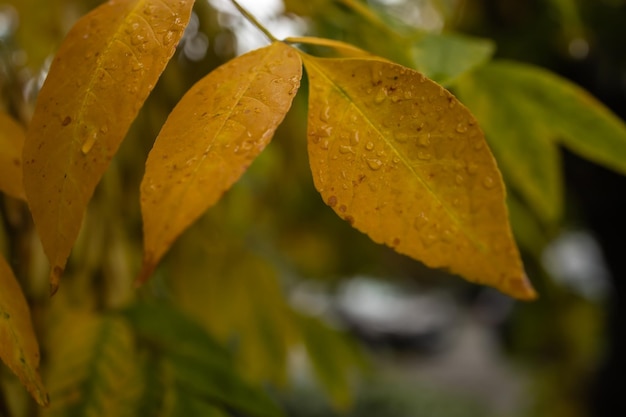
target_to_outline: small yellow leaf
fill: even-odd
[[[190,16],[193,0],[113,0],[103,4],[79,20],[66,37],[51,66],[48,76],[40,94],[24,148],[24,186],[35,224],[52,267],[51,288],[55,290],[80,227],[83,214],[96,186],[117,150],[129,127],[175,50],[176,45]]]
[[[432,267],[443,267],[472,281],[493,286],[510,295],[523,299],[531,299],[536,295],[525,276],[517,248],[512,238],[504,200],[504,187],[494,159],[474,118],[458,100],[442,87],[415,71],[389,62],[366,59],[325,59],[302,55],[310,82],[308,129],[308,150],[315,185],[327,204],[341,217],[379,243],[383,243]]]
[[[158,137],[146,163],[146,172],[141,187],[141,201],[144,224],[144,260],[139,282],[145,281],[161,258],[178,236],[208,208],[217,202],[221,196],[241,176],[256,157],[267,145],[286,114],[299,87],[302,70],[301,60],[295,50],[279,41],[269,46],[236,58],[220,67],[195,84],[186,94],[169,116]]]
[[[32,325],[29,307],[18,283],[5,259],[0,255],[0,357],[19,379],[39,404],[45,407],[48,403],[48,397],[38,372],[40,356],[38,343]]]
[[[22,151],[24,144],[25,132],[21,125],[4,113],[0,113],[0,191],[4,192],[13,197],[23,199],[25,198],[22,182]]]

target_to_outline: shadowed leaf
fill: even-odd
[[[65,313],[50,329],[47,344],[50,350],[49,365],[46,374],[46,382],[50,385],[51,407],[43,415],[47,417],[58,416],[129,416],[133,416],[137,402],[142,390],[136,358],[133,334],[125,321],[119,317],[97,315],[78,310]]]
[[[525,64],[505,61],[494,61],[462,79],[456,87],[459,94],[481,121],[506,176],[540,217],[545,221],[552,222],[559,219],[562,213],[562,182],[560,157],[557,145],[561,144],[584,157],[626,175],[626,125],[608,109],[580,87],[545,70]]]
[[[29,308],[21,289],[5,259],[0,255],[0,358],[10,368],[39,404],[43,406],[48,404],[48,397],[38,372],[40,357],[39,348],[32,324]]]
[[[141,186],[141,201],[144,224],[144,262],[139,282],[145,281],[161,258],[178,236],[208,208],[217,202],[222,195],[243,173],[270,141],[275,131],[290,107],[300,82],[302,67],[298,54],[290,46],[277,42],[269,46],[236,58],[218,68],[193,86],[181,100],[169,116],[158,137],[146,163],[146,173]]]
[[[199,325],[174,309],[163,305],[134,305],[123,313],[135,329],[140,343],[154,350],[163,360],[160,372],[166,371],[168,380],[175,383],[174,401],[173,409],[185,410],[187,398],[194,403],[192,408],[211,410],[210,404],[217,405],[241,412],[246,415],[261,417],[279,417],[283,414],[276,405],[264,392],[249,385],[237,376],[235,365],[229,353],[209,336]]]
[[[25,132],[21,125],[4,113],[0,113],[0,191],[4,192],[13,197],[23,199],[25,198],[22,182],[22,153],[25,137]]]
[[[83,214],[96,186],[117,150],[130,125],[173,53],[191,13],[193,0],[168,1],[160,0],[118,0],[105,3],[80,19],[65,38],[53,62],[40,94],[24,148],[24,186],[35,224],[52,267],[51,288],[55,291],[81,224]]]
[[[341,217],[379,243],[383,243],[432,267],[445,267],[473,282],[491,285],[514,297],[531,300],[535,294],[524,273],[518,251],[512,238],[504,200],[504,187],[494,159],[474,118],[449,92],[417,72],[393,63],[366,59],[322,59],[303,55],[310,82],[308,128],[308,147],[314,182],[327,204]]]

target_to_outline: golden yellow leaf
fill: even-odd
[[[4,192],[13,197],[23,199],[25,198],[22,182],[22,151],[24,143],[25,133],[21,125],[4,113],[0,113],[0,191]]]
[[[292,43],[296,43],[326,47],[330,48],[335,50],[345,57],[375,57],[370,53],[351,44],[331,39],[307,36],[305,37],[291,37],[285,38],[285,42]]]
[[[39,348],[32,324],[28,305],[20,287],[5,259],[0,255],[0,357],[19,379],[39,404],[44,406],[48,405],[48,397],[38,372],[40,357]]]
[[[366,59],[325,59],[302,55],[310,82],[308,129],[308,150],[315,185],[327,204],[341,217],[378,243],[383,243],[432,267],[443,267],[473,282],[494,286],[503,292],[522,299],[532,299],[536,295],[526,278],[517,248],[511,235],[504,199],[504,187],[494,159],[474,118],[458,100],[442,87],[415,71],[389,62]]]
[[[79,20],[66,37],[51,66],[48,76],[40,94],[24,148],[24,186],[35,224],[52,267],[51,288],[55,290],[78,232],[86,206],[96,186],[118,148],[130,125],[175,50],[176,45],[190,16],[193,0],[113,0],[103,4]]]
[[[269,46],[238,57],[220,67],[195,84],[186,94],[169,116],[158,137],[146,163],[146,172],[141,187],[141,202],[144,225],[144,260],[139,282],[145,281],[161,258],[178,236],[208,208],[218,201],[221,196],[243,173],[270,141],[276,128],[284,118],[299,87],[302,70],[301,60],[295,50],[279,41]]]

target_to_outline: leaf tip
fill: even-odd
[[[537,299],[538,295],[536,291],[533,287],[530,281],[525,273],[522,273],[521,276],[513,278],[507,282],[504,289],[506,293],[520,300],[527,301],[532,301]]]
[[[145,256],[143,261],[141,270],[137,278],[134,283],[135,288],[139,288],[141,286],[150,278],[153,273],[155,269],[155,263],[151,256]]]
[[[64,270],[61,266],[57,265],[55,266],[54,266],[50,273],[50,295],[51,297],[55,295],[58,290],[60,281],[60,279],[64,271]]]

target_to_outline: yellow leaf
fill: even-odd
[[[79,20],[66,37],[51,66],[48,76],[40,94],[24,148],[24,186],[35,224],[52,267],[51,288],[55,290],[78,232],[86,206],[96,186],[117,150],[131,123],[175,50],[176,45],[190,16],[193,0],[118,0],[105,3]]]
[[[39,347],[32,325],[29,307],[18,283],[5,259],[0,256],[0,357],[19,379],[39,404],[45,407],[48,403],[48,397],[38,372],[40,358]]]
[[[22,151],[24,143],[25,132],[21,125],[20,125],[9,116],[0,112],[0,191],[4,192],[13,197],[23,199],[25,198],[22,182]]]
[[[271,45],[234,59],[215,70],[193,86],[174,109],[163,127],[147,160],[146,171],[141,187],[141,201],[144,224],[144,260],[139,282],[145,281],[161,258],[178,236],[208,208],[218,201],[221,196],[243,173],[269,142],[288,110],[300,84],[302,68],[300,57],[291,47],[276,41]]]
[[[464,106],[446,90],[417,72],[393,63],[368,59],[325,59],[302,55],[310,82],[308,129],[308,150],[315,185],[327,204],[341,217],[379,243],[383,243],[432,267],[443,267],[472,281],[493,286],[510,295],[523,299],[533,299],[535,293],[525,276],[517,248],[512,238],[504,198],[504,187],[494,159],[474,118]]]

